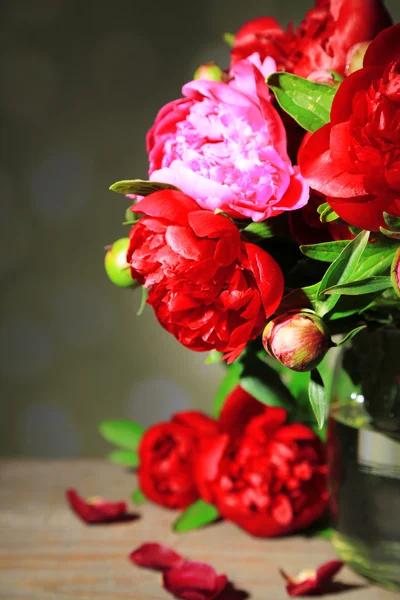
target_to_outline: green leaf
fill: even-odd
[[[352,339],[361,331],[367,328],[367,325],[364,324],[357,327],[350,331],[342,340],[342,341],[337,344],[337,346],[342,346],[344,345]]]
[[[357,296],[345,296],[347,295],[340,296],[339,300],[329,315],[329,320],[331,321],[348,317],[353,315],[362,313],[373,305],[378,298],[382,296],[382,292],[374,292],[376,293],[365,294]]]
[[[147,498],[139,488],[137,488],[132,494],[131,498],[133,503],[138,504],[144,504],[148,502]]]
[[[391,231],[386,229],[382,227],[380,227],[380,232],[389,238],[395,240],[400,240],[400,232]]]
[[[145,430],[144,427],[135,422],[128,420],[116,419],[118,420],[105,420],[100,423],[98,427],[99,433],[104,437],[106,441],[119,447],[128,450],[136,451],[138,447],[141,438]]]
[[[309,385],[309,398],[319,429],[322,429],[328,414],[328,403],[325,392],[324,384],[322,378],[317,370],[312,370]]]
[[[374,292],[382,291],[391,287],[391,279],[387,276],[377,276],[375,277],[370,277],[356,281],[352,281],[334,286],[323,291],[322,294],[335,294],[337,293],[345,295],[357,295],[366,294]]]
[[[294,118],[306,131],[314,132],[330,121],[330,110],[336,91],[334,87],[324,84],[312,82],[303,78],[284,72],[278,72],[270,75],[267,80],[268,85],[272,89],[281,108]]]
[[[243,371],[244,367],[240,360],[235,360],[228,368],[225,376],[219,386],[215,395],[213,403],[213,416],[217,419],[223,406],[224,402],[226,398],[234,388],[238,385],[240,380],[240,376]]]
[[[341,253],[348,243],[348,241],[331,241],[333,242],[319,243],[320,244],[302,245],[300,247],[300,251],[306,256],[312,259],[317,260],[324,262],[332,263]]]
[[[216,520],[219,516],[217,509],[212,505],[207,503],[200,499],[188,507],[178,518],[174,523],[173,526],[174,531],[179,532],[184,532],[199,528]]]
[[[320,212],[318,211],[320,215],[320,221],[323,223],[328,223],[336,220],[339,219],[339,215],[326,203],[327,205],[324,209],[324,210]]]
[[[322,292],[328,288],[343,283],[348,282],[351,278],[364,251],[369,238],[369,231],[363,231],[353,240],[348,243],[335,261],[329,267],[321,281],[318,291],[318,296],[322,295]],[[340,298],[340,294],[336,294],[329,297],[318,310],[319,316],[323,316],[332,310]]]
[[[112,191],[125,195],[129,194],[142,196],[146,196],[155,192],[166,189],[173,190],[180,190],[176,186],[166,183],[136,179],[137,180],[121,180],[111,185],[109,189]]]
[[[112,462],[123,466],[132,467],[137,467],[139,464],[139,458],[137,452],[130,450],[114,450],[108,454],[107,458]]]
[[[215,350],[211,350],[208,355],[208,357],[204,360],[205,364],[213,364],[221,362],[223,354]]]
[[[146,305],[146,303],[148,296],[148,290],[142,284],[141,288],[142,294],[141,299],[141,303],[139,307],[138,312],[135,314],[138,316],[142,316],[143,313]]]
[[[386,212],[383,212],[383,215],[385,223],[389,229],[391,232],[400,231],[400,217],[393,215],[390,214]]]
[[[235,34],[227,32],[226,31],[223,35],[223,40],[230,48],[234,48]]]
[[[316,531],[315,534],[316,536],[327,540],[331,540],[333,535],[334,531],[333,527],[326,527]]]
[[[270,406],[286,407],[286,400],[278,386],[276,386],[276,382],[272,382],[269,384],[256,376],[245,376],[240,379],[240,386],[246,391],[263,404]]]

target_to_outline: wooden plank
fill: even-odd
[[[252,538],[231,524],[223,523],[185,534],[174,534],[170,526],[177,513],[149,504],[131,509],[141,514],[141,519],[127,523],[89,526],[82,523],[67,507],[64,497],[65,488],[74,487],[84,496],[100,495],[113,499],[127,499],[135,487],[135,476],[129,472],[99,460],[66,461],[0,460],[0,598],[7,600],[165,600],[172,597],[161,589],[159,574],[135,567],[127,560],[130,551],[145,541],[159,541],[170,545],[189,558],[209,562],[220,572],[226,573],[239,589],[246,591],[252,600],[285,600],[287,595],[278,572],[280,565],[293,575],[306,568],[312,568],[333,557],[335,552],[326,540],[306,539],[299,536],[270,540],[263,540]],[[343,597],[347,600],[394,600],[398,595],[378,588],[368,586],[347,568],[340,573],[339,581],[357,586],[346,592]],[[333,594],[324,598],[333,600],[339,597]]]

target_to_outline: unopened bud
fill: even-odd
[[[212,62],[210,62],[199,66],[194,74],[194,79],[197,80],[222,81],[224,81],[226,77],[225,73],[223,71],[219,66]]]
[[[332,343],[329,330],[323,320],[313,312],[306,309],[301,310],[292,310],[270,321],[265,328],[262,336],[262,340],[265,350],[287,368],[300,372],[312,370],[321,362]]]
[[[346,76],[347,76],[363,67],[363,58],[370,43],[371,42],[367,41],[358,43],[352,46],[349,50],[346,57],[346,63],[345,72]]]
[[[116,285],[123,288],[137,285],[137,282],[132,278],[129,265],[126,260],[127,251],[129,246],[130,238],[121,238],[112,244],[106,253],[104,263],[106,272],[110,280]]]
[[[400,247],[399,247],[395,254],[394,258],[392,262],[391,271],[391,278],[393,287],[397,294],[400,296]]]

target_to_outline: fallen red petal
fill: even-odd
[[[304,574],[300,573],[296,578],[290,578],[282,569],[280,572],[286,582],[286,589],[290,597],[299,597],[303,596],[316,595],[320,596],[324,594],[329,593],[332,589],[333,584],[332,582],[333,578],[343,566],[343,561],[333,560],[335,561],[329,561],[321,566],[314,572],[305,572]]]
[[[136,565],[151,569],[163,571],[173,568],[178,567],[184,563],[184,558],[168,546],[156,543],[145,543],[140,546],[129,555],[130,560],[136,564]]]
[[[163,582],[164,588],[176,597],[185,600],[212,600],[218,596],[224,589],[227,583],[227,577],[224,575],[218,575],[212,567],[205,563],[193,561],[188,561],[179,566],[164,572],[163,577]]]
[[[70,507],[85,523],[106,523],[124,520],[127,516],[127,504],[122,501],[115,502],[96,497],[91,500],[86,500],[80,496],[75,489],[68,489],[66,492],[66,497]]]

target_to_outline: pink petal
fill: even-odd
[[[177,598],[185,600],[212,600],[218,596],[226,586],[227,580],[226,575],[218,575],[212,567],[205,563],[193,561],[188,561],[179,566],[166,571],[163,575],[163,584],[166,590],[173,594]]]
[[[129,559],[134,563],[139,566],[151,569],[164,571],[165,570],[177,567],[183,564],[184,558],[169,547],[158,543],[145,543],[140,546],[129,555]]]

